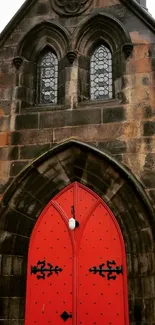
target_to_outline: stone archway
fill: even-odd
[[[1,215],[0,219],[1,239],[0,251],[1,257],[1,319],[6,319],[5,324],[9,324],[16,320],[21,324],[23,323],[25,302],[26,272],[27,256],[30,236],[37,219],[43,209],[54,195],[72,182],[77,181],[91,189],[99,195],[106,203],[113,212],[120,226],[125,242],[127,258],[130,314],[130,322],[142,324],[142,322],[151,323],[154,319],[154,239],[153,235],[154,217],[152,209],[144,190],[132,174],[108,155],[94,148],[82,143],[75,141],[69,141],[58,146],[48,152],[35,161],[23,171],[19,175],[7,191],[1,204]]]

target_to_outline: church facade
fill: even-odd
[[[74,325],[86,324],[155,325],[155,240],[154,236],[155,214],[155,35],[155,21],[147,11],[145,0],[26,0],[22,6],[0,35],[0,216],[0,325],[65,324]]]

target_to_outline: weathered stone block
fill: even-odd
[[[38,127],[38,118],[39,120],[38,114],[26,114],[24,115],[16,115],[15,120],[15,128],[16,130],[29,129],[37,129]]]
[[[103,118],[103,123],[107,123],[120,122],[124,121],[126,118],[125,110],[124,107],[115,107],[113,108],[107,108],[106,110],[106,108],[102,110]]]
[[[126,67],[126,73],[132,74],[139,73],[143,73],[147,72],[147,73],[152,71],[151,63],[149,58],[144,58],[139,60],[138,58],[135,60],[133,60],[129,61]]]
[[[7,297],[2,297],[4,298],[0,298],[0,307],[1,305],[0,312],[0,319],[4,319],[2,320],[9,318],[8,315],[9,317],[9,298]]]
[[[9,101],[6,100],[4,101],[0,101],[0,114],[1,116],[5,115],[9,115],[10,113],[12,102],[8,100]]]
[[[38,144],[43,144],[52,143],[53,141],[53,130],[49,128],[49,129],[31,130],[26,130],[17,132],[13,132],[11,135],[11,143],[14,145],[19,145]]]
[[[0,80],[0,88],[3,88],[4,86],[4,88],[9,86],[10,87],[15,85],[15,78],[14,74],[3,74],[5,75],[1,75]]]
[[[12,256],[10,255],[4,255],[2,256],[1,267],[1,275],[3,276],[7,276],[12,275]]]
[[[0,147],[6,146],[6,145],[10,144],[11,132],[1,132],[0,135]]]
[[[151,136],[155,134],[155,121],[146,121],[148,122],[144,122],[144,136]]]
[[[141,175],[141,178],[146,187],[150,189],[155,188],[155,169],[153,170],[148,170],[144,171]]]
[[[103,142],[99,142],[95,145],[97,145],[99,149],[107,151],[112,154],[114,154],[118,156],[118,154],[122,154],[122,153],[126,152],[127,148],[127,143],[124,141],[119,140],[107,141],[107,140]]]
[[[48,4],[44,3],[38,3],[37,10],[36,14],[40,16],[40,15],[44,15],[48,14],[49,10],[49,8]]]
[[[5,161],[6,160],[14,160],[18,159],[18,147],[0,147],[0,159]]]
[[[0,116],[0,132],[8,131],[9,129],[10,118],[7,116],[8,117],[4,116]]]
[[[39,156],[49,150],[51,146],[50,144],[45,144],[43,145],[37,145],[21,146],[20,149],[20,158],[23,159],[31,159]]]
[[[12,176],[16,176],[19,172],[27,166],[29,161],[15,161],[11,163],[10,175]]]
[[[54,128],[64,126],[84,125],[91,124],[100,124],[101,122],[101,110],[99,109],[95,109],[91,108],[91,110],[80,109],[82,110],[76,109],[71,111],[69,110],[56,112],[56,111],[49,113],[41,113],[40,116],[40,122],[39,126],[41,129],[44,128]]]
[[[14,46],[10,46],[8,47],[2,47],[4,48],[0,50],[0,60],[9,60],[13,58],[14,56],[15,51],[15,47]]]

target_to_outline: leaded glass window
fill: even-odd
[[[58,60],[56,55],[52,52],[46,52],[41,58],[39,62],[38,63],[38,101],[40,104],[55,104],[57,103],[58,83]]]
[[[90,98],[93,100],[97,100],[108,99],[112,98],[113,94],[112,75],[112,56],[111,52],[108,47],[104,46],[105,45],[100,45],[93,53],[91,57],[90,66]]]

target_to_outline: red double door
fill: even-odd
[[[93,192],[76,182],[60,192],[48,205],[41,214],[34,228],[30,242],[28,260],[26,306],[25,325],[45,325],[49,324],[58,325],[62,325],[65,323],[69,325],[103,325],[115,324],[124,325],[128,325],[128,313],[125,252],[124,245],[120,229],[112,213],[102,200]],[[69,227],[69,220],[72,216],[79,223],[73,231]]]

